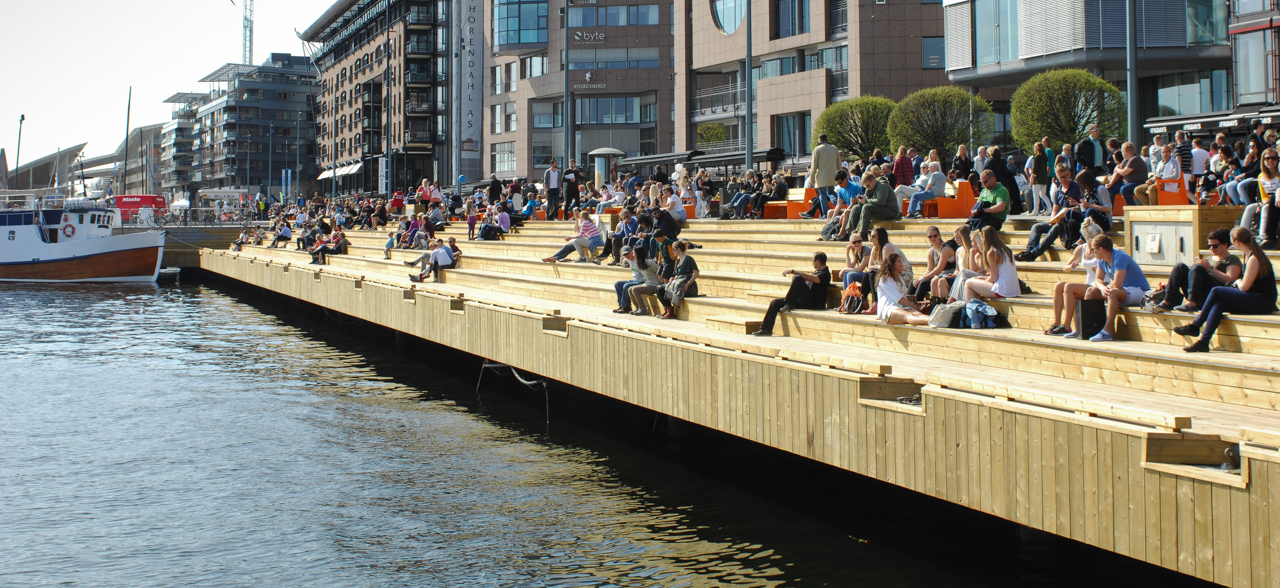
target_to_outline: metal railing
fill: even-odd
[[[740,151],[744,151],[745,142],[740,139],[715,142],[702,143],[698,143],[697,149],[704,152],[707,155]]]
[[[741,84],[730,84],[697,91],[694,100],[694,109],[702,114],[710,114],[720,112],[728,112],[740,107],[745,103],[745,87]]]
[[[407,16],[407,23],[411,25],[432,25],[436,23],[435,14],[431,12],[421,11],[416,12],[410,12]]]
[[[409,83],[432,83],[436,81],[436,75],[429,73],[411,72],[406,75],[406,81]]]
[[[847,33],[848,29],[848,11],[846,7],[842,6],[831,10],[828,15],[828,30],[832,33]]]

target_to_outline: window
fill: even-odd
[[[511,62],[506,65],[507,73],[506,72],[507,86],[507,92],[515,92],[517,89],[517,69],[519,66],[519,62]]]
[[[923,69],[945,69],[945,45],[943,37],[922,37]]]
[[[492,105],[490,118],[491,124],[491,134],[498,134],[502,133],[504,114],[502,105]]]
[[[505,85],[503,79],[504,67],[501,66],[490,67],[491,71],[490,75],[492,82],[491,93],[494,95],[498,95],[504,93]]]
[[[659,24],[658,9],[658,5],[642,5],[640,6],[632,6],[628,7],[628,20],[631,25],[651,26]]]
[[[559,163],[559,158],[554,157],[552,151],[552,145],[550,137],[544,133],[540,135],[535,135],[531,145],[531,156],[533,160],[533,166],[535,170],[539,170],[549,168],[550,161],[554,159]]]
[[[1187,39],[1188,44],[1194,46],[1227,45],[1228,8],[1225,2],[1210,0],[1188,0],[1186,9]]]
[[[622,97],[612,98],[597,98],[575,99],[575,120],[577,124],[587,125],[602,124],[627,124],[640,122],[639,111],[639,99],[635,97]]]
[[[773,0],[773,6],[775,11],[773,39],[779,39],[809,32],[809,17],[808,0]]]
[[[640,123],[649,123],[656,122],[656,113],[657,107],[656,103],[650,103],[640,105]]]
[[[515,142],[499,143],[491,144],[491,169],[493,173],[508,172],[514,172],[516,168]]]
[[[724,32],[728,34],[734,33],[739,27],[745,14],[746,0],[713,0],[713,14],[716,25]]]
[[[1238,15],[1248,14],[1265,10],[1268,6],[1267,0],[1236,0],[1233,4],[1235,7],[1235,13]]]
[[[1018,28],[1018,7],[1017,0],[975,0],[973,4],[973,15],[972,20],[974,24],[975,54],[977,65],[983,65],[1017,60],[1019,39]]]
[[[493,43],[496,49],[500,49],[503,45],[547,43],[547,0],[534,1],[516,0],[494,0],[493,35]]]
[[[659,50],[655,48],[619,48],[617,49],[572,49],[568,52],[569,56],[569,70],[610,69],[641,68],[659,68]]]
[[[509,102],[504,105],[506,124],[506,132],[513,132],[517,130],[517,114],[515,102]]]
[[[554,128],[563,126],[562,111],[563,102],[535,102],[532,104],[533,128]]]
[[[1236,46],[1234,52],[1236,84],[1236,96],[1238,104],[1245,104],[1253,102],[1271,102],[1274,98],[1274,82],[1271,74],[1275,61],[1273,36],[1270,30],[1259,31],[1235,35]]]
[[[546,54],[532,56],[522,58],[520,63],[521,71],[521,77],[525,79],[537,77],[544,75],[548,72],[548,58]]]

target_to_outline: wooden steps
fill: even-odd
[[[740,334],[750,334],[758,331],[761,327],[763,321],[758,319],[754,320],[742,317],[729,315],[714,315],[705,317],[704,323],[708,328]]]

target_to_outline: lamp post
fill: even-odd
[[[563,28],[564,41],[562,70],[564,75],[563,86],[564,101],[562,107],[562,115],[564,126],[564,156],[563,169],[567,169],[569,159],[573,157],[574,141],[573,125],[571,116],[572,108],[572,101],[570,89],[569,67],[570,61],[569,54],[569,10],[574,0],[566,0],[562,13],[564,21]]]
[[[745,0],[746,52],[745,58],[746,62],[745,73],[745,126],[744,148],[745,154],[745,167],[749,172],[752,168],[754,130],[753,117],[752,66],[753,59],[752,46],[752,7],[751,0]]]
[[[16,171],[20,166],[20,157],[21,141],[22,127],[25,120],[25,114],[20,114],[18,134],[17,150],[15,156],[14,177],[17,177]],[[10,188],[17,188],[15,186]]]
[[[266,175],[266,186],[269,191],[270,188],[270,184],[272,180],[273,164],[273,149],[274,127],[272,123],[269,127],[268,167]],[[270,195],[268,191],[267,197],[269,203]],[[260,194],[262,193],[262,189],[260,187]]]

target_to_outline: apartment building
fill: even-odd
[[[391,187],[401,188],[417,184],[422,178],[443,179],[448,175],[451,150],[448,144],[451,63],[449,2],[430,0],[338,0],[301,35],[302,40],[319,45],[313,56],[320,74],[318,157],[323,187],[333,193],[379,193],[379,169],[385,159]]]

